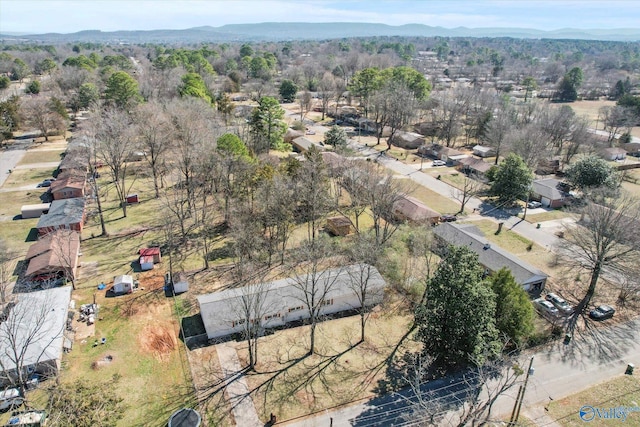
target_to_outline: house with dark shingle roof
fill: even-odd
[[[440,220],[440,214],[427,206],[418,200],[410,196],[403,195],[393,203],[393,215],[396,220],[403,221],[407,221],[415,223],[424,223],[437,224]]]
[[[85,199],[80,197],[68,199],[56,200],[52,202],[48,213],[41,216],[36,226],[39,235],[42,236],[58,229],[69,229],[81,232],[84,224],[85,216]]]
[[[464,246],[468,247],[478,255],[480,264],[486,268],[489,274],[502,268],[506,268],[510,270],[517,283],[525,290],[532,293],[538,293],[544,289],[548,275],[543,272],[489,241],[484,235],[481,230],[472,224],[464,224],[444,223],[434,228],[434,235],[445,245]]]
[[[24,277],[33,278],[37,276],[63,276],[70,280],[75,278],[78,265],[78,259],[80,247],[80,240],[79,233],[74,231],[62,230],[57,230],[44,236],[30,246],[25,259],[29,263]]]

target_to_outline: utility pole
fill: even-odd
[[[534,358],[532,355],[525,379],[524,383],[520,386],[518,392],[514,406],[509,423],[509,425],[514,425],[517,423],[525,394],[528,381],[530,375],[533,375],[534,370],[532,366]]]

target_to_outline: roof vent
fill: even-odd
[[[486,250],[490,249],[491,247],[492,246],[488,243],[485,243],[483,249]]]

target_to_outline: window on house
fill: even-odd
[[[269,320],[273,318],[277,318],[281,317],[280,313],[278,313],[274,314],[265,316],[264,320]]]
[[[322,302],[322,305],[333,305],[333,299],[327,299]]]
[[[304,306],[296,306],[298,307],[293,307],[288,309],[289,314],[290,313],[296,311],[303,310],[304,308]]]

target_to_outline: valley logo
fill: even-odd
[[[582,420],[589,423],[595,419],[606,420],[626,421],[627,417],[633,412],[640,412],[640,406],[630,407],[624,406],[605,408],[597,408],[589,405],[585,405],[579,409],[579,415]]]

